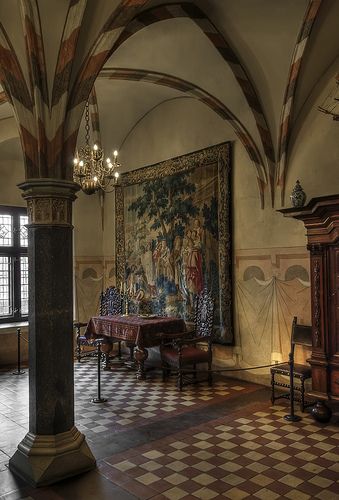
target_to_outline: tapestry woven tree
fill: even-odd
[[[129,297],[137,301],[151,301],[155,299],[163,303],[165,314],[182,317],[188,321],[193,321],[196,296],[206,287],[211,291],[215,301],[215,338],[221,342],[232,341],[231,275],[230,270],[231,257],[230,216],[230,179],[229,144],[222,144],[125,174],[116,194],[117,221],[122,221],[121,229],[117,229],[117,265],[118,285],[125,290]]]

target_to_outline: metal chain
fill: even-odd
[[[86,101],[85,112],[85,145],[88,146],[89,146],[90,134],[89,115],[89,103],[90,102]]]

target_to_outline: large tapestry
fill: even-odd
[[[215,300],[214,328],[216,341],[223,343],[233,343],[232,313],[231,254],[231,196],[230,192],[231,178],[230,143],[224,143],[124,174],[116,190],[116,244],[117,284],[132,300],[143,301],[158,299],[163,305],[167,315],[183,317],[186,321],[193,321],[195,298],[205,286],[210,290]]]

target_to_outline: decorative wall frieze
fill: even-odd
[[[310,256],[305,247],[301,246],[299,247],[264,247],[260,249],[235,249],[234,254],[234,268],[236,280],[247,280],[252,278],[256,278],[263,281],[271,279],[273,277],[283,281],[289,281],[295,279],[299,279],[306,283],[310,281]]]

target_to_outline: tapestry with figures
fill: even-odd
[[[222,343],[233,343],[232,314],[231,257],[231,176],[230,143],[223,143],[208,148],[123,174],[120,184],[116,188],[116,243],[117,285],[129,300],[140,302],[156,300],[163,302],[165,315],[182,317],[186,321],[194,321],[195,298],[205,287],[211,291],[215,301],[214,328],[215,341]]]

